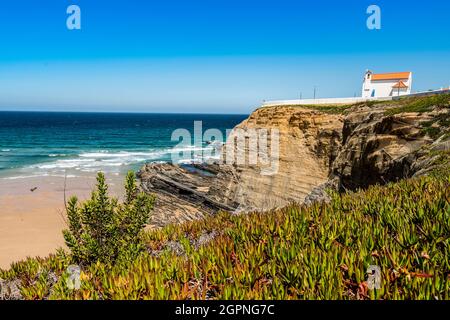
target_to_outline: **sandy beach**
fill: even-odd
[[[0,178],[0,268],[8,268],[11,263],[30,257],[39,256],[44,257],[61,247],[65,247],[61,231],[67,227],[64,221],[64,192],[67,199],[74,194],[81,200],[89,198],[91,192],[95,185],[95,174],[78,177],[41,177],[14,179],[8,179]],[[107,175],[111,195],[118,196],[123,194],[123,175]],[[30,190],[37,187],[35,191]]]

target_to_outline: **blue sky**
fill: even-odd
[[[316,85],[319,97],[341,97],[359,95],[363,73],[368,67],[376,72],[414,71],[414,90],[426,90],[450,85],[450,27],[448,20],[449,0],[418,1],[358,0],[335,1],[241,0],[167,0],[163,1],[115,0],[16,0],[0,2],[0,110],[106,111],[248,113],[264,100],[311,97]],[[82,29],[70,31],[66,27],[66,9],[71,3],[81,7]],[[382,30],[369,30],[366,26],[366,8],[375,3],[381,8]]]

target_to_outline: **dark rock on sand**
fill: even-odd
[[[141,182],[141,187],[145,192],[155,194],[157,197],[156,203],[151,222],[151,226],[158,227],[173,223],[177,223],[201,218],[207,215],[212,214],[220,210],[233,211],[237,208],[238,204],[232,201],[229,201],[222,196],[223,189],[219,189],[215,187],[224,181],[233,178],[221,171],[216,164],[188,165],[173,165],[168,163],[160,164],[151,163],[144,166],[138,173],[138,177]]]

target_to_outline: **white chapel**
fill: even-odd
[[[406,95],[411,94],[412,76],[412,72],[407,72],[385,73],[376,74],[369,70],[365,74],[362,90],[362,97],[365,98],[388,97],[392,97]]]

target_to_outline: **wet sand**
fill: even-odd
[[[44,257],[65,245],[62,235],[62,230],[66,228],[64,207],[64,192],[68,200],[70,196],[75,195],[81,200],[88,199],[92,190],[95,186],[95,174],[78,177],[70,177],[66,179],[62,177],[41,177],[17,179],[6,179],[0,178],[0,268],[7,269],[12,262],[23,260],[27,257],[39,256]],[[123,176],[111,175],[107,177],[111,195],[118,196],[123,194]],[[33,192],[29,189],[37,187]]]

